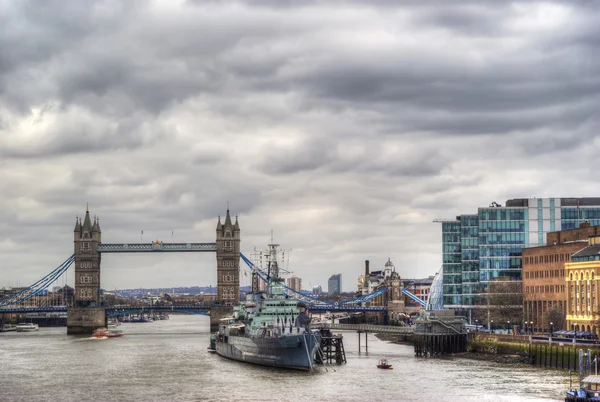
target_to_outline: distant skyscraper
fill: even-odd
[[[294,276],[293,276],[287,279],[287,286],[297,292],[301,292],[302,288],[302,279]]]
[[[319,285],[313,287],[312,292],[314,296],[319,296],[323,293],[322,291],[322,287]]]
[[[328,281],[328,295],[330,296],[339,295],[341,292],[341,274],[335,274],[330,277]]]

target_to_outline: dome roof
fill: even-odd
[[[394,267],[394,265],[391,261],[389,257],[388,260],[385,265],[385,267]]]

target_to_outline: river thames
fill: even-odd
[[[393,344],[377,340],[374,335],[369,335],[369,352],[358,353],[358,339],[356,333],[348,332],[343,335],[348,362],[345,366],[317,367],[314,373],[272,369],[227,360],[206,352],[209,338],[209,321],[208,317],[173,315],[170,320],[147,323],[124,324],[120,327],[127,334],[121,338],[101,340],[66,335],[66,328],[41,328],[37,333],[0,333],[0,401],[289,401],[564,401],[564,392],[570,386],[567,372],[459,358],[415,358],[411,346]],[[375,365],[382,354],[395,366],[393,370],[378,370]]]

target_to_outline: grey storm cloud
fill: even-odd
[[[228,200],[242,227],[242,249],[247,253],[266,244],[272,229],[283,246],[292,248],[290,267],[307,283],[326,285],[329,275],[342,272],[345,291],[350,291],[365,259],[380,267],[390,256],[404,277],[424,277],[435,273],[441,264],[440,228],[431,220],[472,211],[493,201],[532,196],[597,196],[595,174],[600,80],[598,8],[586,1],[323,1],[131,1],[18,1],[0,0],[0,214],[0,286],[34,282],[71,254],[74,216],[84,214],[86,202],[101,219],[104,241],[134,242],[148,239],[213,241],[217,216],[224,214]],[[108,288],[197,285],[215,283],[214,257],[174,255],[155,260],[150,257],[106,258],[102,284]]]

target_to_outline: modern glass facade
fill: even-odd
[[[443,284],[444,306],[448,308],[469,309],[475,306],[477,296],[486,291],[491,280],[522,280],[522,248],[544,245],[547,232],[576,228],[586,220],[592,225],[600,225],[600,198],[533,198],[507,200],[505,207],[492,202],[491,206],[478,208],[477,214],[456,216],[456,220],[442,220]]]
[[[462,297],[462,304],[470,305],[474,303],[474,299],[479,293],[480,278],[479,255],[479,237],[478,239],[479,228],[478,223],[479,219],[477,215],[461,215],[459,219],[461,227],[460,233],[461,237],[461,259]]]
[[[442,222],[442,229],[443,265],[443,284],[444,304],[453,305],[462,305],[462,265],[461,258],[460,221],[455,222]]]
[[[428,300],[426,304],[426,311],[437,310],[441,310],[444,308],[443,293],[443,267],[435,276],[430,288],[430,292]]]

